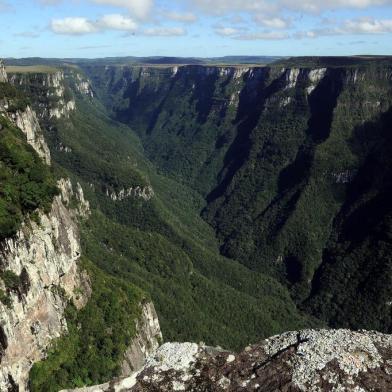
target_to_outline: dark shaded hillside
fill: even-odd
[[[202,215],[215,229],[219,239],[221,253],[250,267],[277,278],[289,287],[294,298],[301,303],[311,294],[311,299],[303,305],[335,326],[342,325],[390,330],[391,271],[388,256],[377,256],[378,242],[384,235],[390,203],[387,178],[390,168],[388,153],[380,151],[377,164],[383,167],[383,171],[372,169],[374,184],[357,187],[365,178],[364,170],[374,158],[376,145],[389,145],[382,131],[374,132],[381,127],[386,134],[391,125],[389,115],[379,116],[389,111],[392,104],[392,66],[389,58],[316,58],[290,59],[271,67],[217,67],[193,66],[159,68],[149,67],[108,67],[84,66],[99,96],[115,118],[130,125],[140,136],[147,155],[164,173],[198,191],[207,202]],[[360,221],[373,216],[375,223],[363,234],[364,240],[354,242],[348,236],[355,215]],[[369,206],[365,205],[352,216],[351,209],[374,195],[378,195]],[[371,301],[373,312],[361,320],[359,314]],[[333,245],[337,238],[343,242],[342,255],[338,256]],[[336,263],[339,257],[347,257],[343,264]],[[326,297],[331,305],[321,309]],[[388,254],[388,245],[383,243],[380,247]],[[378,294],[371,294],[366,287],[372,287]],[[354,303],[359,300],[358,310],[354,310]],[[377,220],[373,215],[376,210],[380,216]],[[363,271],[362,263],[367,263],[367,269]],[[349,288],[342,293],[343,284]],[[359,279],[350,279],[356,273]],[[364,288],[365,294],[357,296]]]
[[[208,344],[236,348],[274,333],[319,325],[318,321],[302,312],[298,308],[330,325],[391,331],[392,280],[390,238],[391,226],[391,148],[392,64],[368,60],[344,67],[339,63],[326,68],[277,66],[261,67],[188,65],[184,66],[104,66],[86,62],[82,66],[86,75],[74,67],[66,67],[59,88],[45,89],[46,74],[10,75],[13,83],[26,93],[38,113],[49,144],[56,173],[80,182],[91,205],[92,215],[83,225],[82,235],[83,253],[86,263],[97,279],[97,296],[88,311],[95,313],[102,296],[115,303],[120,291],[104,290],[107,277],[120,288],[119,281],[148,293],[156,305],[165,339],[176,341],[204,341]],[[71,309],[67,319],[73,329],[73,345],[59,344],[48,359],[35,367],[31,379],[37,390],[96,383],[117,374],[119,356],[130,331],[125,330],[113,345],[113,355],[102,356],[100,340],[108,338],[89,327],[89,316]],[[84,366],[85,354],[77,350],[77,342],[87,336],[97,336],[91,345],[94,354],[89,360],[97,370],[93,379]],[[94,328],[112,321],[109,305],[107,320],[94,320]],[[297,59],[303,61],[324,63],[325,59]],[[121,324],[126,319],[118,317],[119,307],[112,307]],[[76,104],[65,108],[67,101]]]
[[[301,316],[296,314],[295,306],[289,304],[288,295],[284,288],[261,274],[253,274],[239,264],[225,259],[219,255],[211,230],[198,216],[197,211],[202,202],[189,189],[155,174],[154,170],[142,156],[136,139],[132,138],[129,129],[112,122],[87,101],[79,100],[77,104],[78,109],[69,120],[52,123],[48,136],[52,146],[58,145],[59,141],[72,149],[71,153],[57,152],[52,155],[54,160],[84,184],[86,195],[95,211],[86,224],[83,238],[86,255],[104,270],[132,282],[150,294],[157,308],[165,339],[214,341],[221,345],[237,346],[255,335],[268,335],[267,330],[285,329],[287,323],[302,323]],[[152,186],[154,194],[151,199],[128,197],[122,200],[113,200],[106,192],[118,194],[123,189]],[[275,311],[282,306],[280,313]]]
[[[392,333],[392,170],[392,107],[377,119],[359,126],[354,130],[352,141],[354,150],[362,150],[366,152],[366,158],[355,179],[349,187],[346,201],[335,220],[333,234],[323,256],[323,262],[315,276],[311,296],[307,304],[317,316],[324,319],[332,326],[344,326],[358,328],[369,328]]]
[[[67,176],[81,184],[93,214],[82,225],[82,254],[89,269],[97,281],[96,294],[89,310],[94,313],[100,301],[107,297],[105,304],[115,300],[119,293],[105,290],[105,274],[124,283],[131,283],[152,298],[158,312],[164,339],[176,341],[204,341],[209,344],[235,348],[266,336],[284,331],[319,324],[297,309],[286,288],[276,280],[264,274],[251,271],[238,262],[221,256],[213,230],[199,215],[205,204],[201,196],[189,187],[157,173],[150,161],[146,158],[140,141],[130,128],[108,117],[102,104],[91,96],[88,89],[80,89],[85,78],[73,69],[67,68],[55,77],[61,88],[44,90],[50,84],[45,74],[10,74],[9,77],[18,88],[26,92],[39,115],[51,152],[53,164],[59,176]],[[109,338],[95,330],[100,327],[110,330],[111,317],[119,318],[118,325],[125,320],[117,315],[118,306],[103,320],[92,317],[93,325],[89,327],[87,313],[68,310],[68,323],[72,327],[69,345],[62,339],[48,359],[34,366],[31,380],[34,390],[55,390],[59,387],[71,387],[76,385],[98,383],[115,375],[119,368],[118,359],[125,348],[124,342],[129,336],[127,329],[120,327],[123,332],[111,345],[113,353],[103,355],[101,340]],[[80,350],[78,342],[84,338],[91,339],[91,355]],[[75,102],[75,109],[63,111],[65,102]],[[102,363],[94,364],[100,354]],[[80,331],[74,327],[79,324],[83,326]]]

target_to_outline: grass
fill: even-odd
[[[43,65],[35,65],[31,66],[6,66],[6,72],[12,74],[19,73],[26,74],[47,73],[54,73],[58,71],[58,69],[54,67]]]

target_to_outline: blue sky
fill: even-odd
[[[89,57],[122,56],[184,56],[207,57],[230,55],[321,55],[392,54],[392,0],[217,0],[11,0],[0,0],[0,23],[2,30],[0,37],[0,57]]]

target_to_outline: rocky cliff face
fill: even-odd
[[[7,82],[7,75],[3,61],[0,58],[0,82]]]
[[[0,361],[0,390],[18,391],[22,392],[27,390],[28,373],[33,363],[43,358],[51,341],[65,332],[67,328],[64,311],[69,300],[73,301],[78,308],[83,307],[87,300],[90,292],[88,276],[79,270],[77,264],[80,254],[79,232],[76,221],[78,211],[69,209],[70,191],[72,187],[69,181],[62,180],[59,184],[61,195],[55,197],[50,213],[45,214],[40,212],[37,220],[27,219],[16,235],[1,243],[0,264],[2,275],[12,273],[17,279],[17,283],[10,289],[6,289],[9,300],[8,305],[0,304],[0,334],[1,338]],[[6,290],[3,280],[0,279],[1,289]]]
[[[286,283],[297,303],[303,303],[322,286],[322,297],[313,306],[317,315],[333,323],[333,327],[346,327],[391,330],[392,320],[389,304],[392,296],[390,285],[385,285],[385,277],[392,278],[389,263],[374,243],[380,240],[386,255],[390,253],[389,242],[383,240],[385,233],[389,233],[391,209],[387,196],[391,191],[389,150],[390,140],[389,126],[392,110],[392,65],[390,60],[384,61],[373,60],[366,64],[353,61],[347,66],[335,60],[300,61],[292,60],[264,67],[238,67],[182,66],[176,67],[84,66],[95,90],[115,118],[130,125],[141,137],[147,155],[160,169],[197,190],[205,198],[206,206],[202,215],[215,229],[223,255],[246,264],[249,268],[276,276]],[[366,298],[372,291],[377,286],[377,298],[369,312]],[[365,285],[367,294],[362,295],[360,308],[354,299]],[[365,312],[373,315],[365,319],[360,315]],[[360,225],[369,216],[369,225]],[[356,314],[347,322],[347,314]],[[331,303],[327,307],[323,306],[325,300]],[[340,297],[338,306],[333,302]]]
[[[55,197],[49,212],[36,211],[34,216],[26,217],[21,227],[13,237],[4,240],[0,245],[0,285],[2,296],[0,307],[0,391],[26,391],[29,371],[33,364],[45,357],[47,349],[52,340],[66,332],[67,328],[64,311],[70,300],[79,308],[84,307],[91,292],[89,276],[78,269],[78,261],[81,254],[78,224],[79,217],[87,217],[89,213],[89,204],[85,199],[79,183],[74,191],[70,180],[63,179],[57,183],[61,194]],[[5,96],[0,103],[0,112],[21,129],[26,136],[28,142],[46,163],[50,165],[50,154],[36,115],[30,106],[25,104],[20,96],[11,90],[11,98]],[[52,78],[53,88],[60,90],[58,79]]]
[[[132,197],[136,198],[140,198],[146,201],[151,200],[154,196],[154,189],[150,186],[145,186],[141,187],[137,185],[135,188],[131,187],[126,189],[122,189],[117,192],[106,189],[105,193],[107,197],[109,197],[114,201],[121,201]]]
[[[81,73],[71,73],[77,91],[81,94],[88,97],[92,98],[94,97],[94,93],[88,79],[80,74]]]
[[[162,334],[160,328],[158,317],[153,304],[148,301],[144,301],[140,304],[141,310],[141,315],[137,321],[136,319],[136,335],[133,339],[125,354],[125,358],[121,368],[121,376],[125,377],[135,371],[141,369],[146,359],[157,350],[162,341]]]
[[[125,380],[118,383],[116,381],[103,384],[99,386],[87,387],[80,389],[80,391],[86,391],[96,392],[113,390],[113,386],[116,385],[114,391],[122,390],[119,385],[129,385],[129,374],[136,374],[143,366],[146,360],[155,353],[162,341],[162,336],[158,318],[153,304],[147,300],[145,300],[140,304],[141,310],[141,314],[138,320],[136,320],[136,328],[137,332],[125,354],[125,358],[122,365],[121,370],[120,379]],[[60,392],[74,391],[75,390],[64,390]]]
[[[45,140],[37,117],[35,111],[32,110],[30,106],[27,106],[25,110],[19,110],[14,113],[9,113],[8,116],[15,124],[19,128],[24,132],[27,138],[27,142],[31,145],[42,159],[49,165],[51,161],[50,152]]]
[[[259,344],[247,347],[244,351],[238,354],[191,343],[167,343],[160,347],[146,362],[143,369],[129,377],[96,387],[83,389],[85,392],[133,391],[137,392],[190,391],[260,391],[264,392],[281,391],[306,392],[343,391],[389,391],[392,380],[392,337],[374,332],[354,332],[346,330],[307,330],[299,332],[290,332],[270,338]]]
[[[19,128],[21,129],[26,136],[27,141],[47,164],[50,164],[51,158],[49,149],[45,140],[35,111],[31,107],[30,105],[16,105],[15,109],[15,98],[8,98],[6,97],[0,100],[0,114],[3,114]],[[3,76],[4,81],[8,80],[7,74],[1,62],[0,67],[0,72]]]
[[[8,79],[10,83],[25,91],[32,100],[34,104],[34,109],[38,114],[39,118],[48,120],[53,118],[58,119],[62,117],[68,118],[70,113],[75,110],[76,106],[75,100],[67,84],[64,71],[60,70],[55,72],[41,73],[20,73],[10,74]]]

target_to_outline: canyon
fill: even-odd
[[[87,391],[232,390],[291,391],[374,390],[387,391],[391,381],[392,273],[390,256],[392,227],[390,153],[392,66],[391,60],[349,60],[293,58],[264,66],[150,65],[97,64],[86,60],[75,65],[55,63],[44,69],[10,65],[8,73],[0,63],[0,99],[1,131],[23,132],[26,154],[46,165],[57,189],[50,203],[35,210],[25,208],[16,231],[1,240],[0,285],[2,292],[0,327],[0,389],[11,391],[60,391],[80,387]],[[14,168],[13,160],[4,154],[1,166]],[[40,176],[27,174],[32,183]]]

